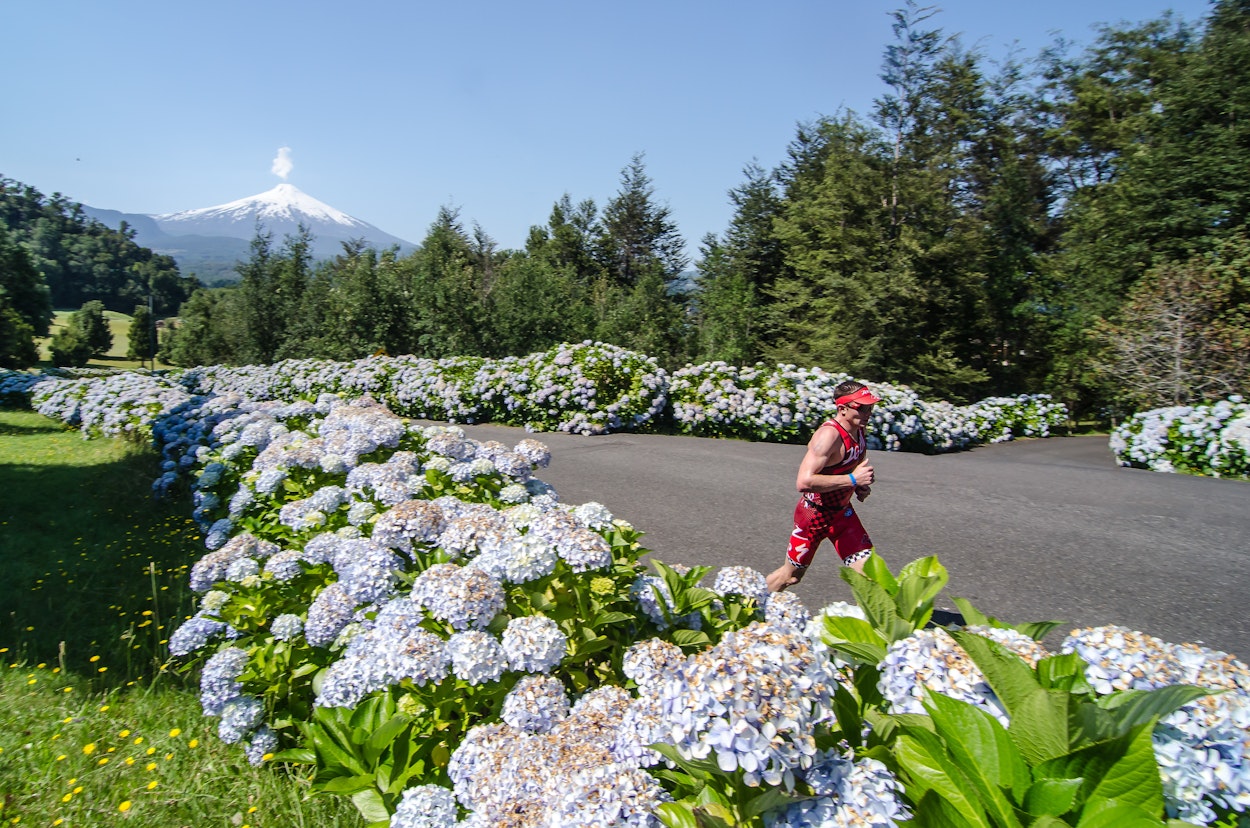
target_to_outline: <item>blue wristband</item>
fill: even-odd
[[[858,484],[855,477],[853,473],[849,473],[848,475],[852,484],[852,488],[856,488]]]

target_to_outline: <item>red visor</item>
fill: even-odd
[[[835,400],[836,405],[865,405],[874,404],[880,401],[867,387],[863,387],[854,392],[840,397]]]

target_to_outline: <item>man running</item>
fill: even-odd
[[[873,468],[867,461],[864,429],[879,398],[860,382],[848,381],[836,386],[836,415],[818,427],[810,440],[797,476],[796,485],[802,496],[796,508],[786,563],[767,576],[769,590],[779,592],[800,581],[813,559],[817,546],[829,537],[843,564],[862,572],[865,560],[872,554],[873,545],[851,503],[852,494],[862,501],[870,494],[875,477]]]

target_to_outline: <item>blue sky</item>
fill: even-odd
[[[220,0],[205,2],[61,0],[13,0],[0,4],[0,73],[7,79],[0,90],[0,175],[101,208],[151,214],[211,206],[265,191],[284,180],[272,171],[281,147],[289,147],[287,181],[326,203],[410,241],[420,242],[441,205],[458,208],[467,228],[476,222],[503,247],[522,247],[530,225],[542,224],[562,193],[603,205],[618,189],[621,169],[640,151],[660,201],[667,204],[693,256],[704,234],[724,232],[732,213],[726,192],[743,181],[742,167],[754,159],[769,170],[781,161],[799,123],[846,109],[865,115],[885,89],[878,76],[897,0],[634,0],[628,3],[482,0],[443,2]],[[1030,57],[1059,34],[1080,45],[1093,42],[1095,24],[1150,20],[1169,10],[1198,22],[1210,9],[1207,0],[948,0],[931,22],[997,60],[1015,48]]]

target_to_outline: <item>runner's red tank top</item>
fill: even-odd
[[[866,450],[866,440],[862,428],[857,438],[853,438],[836,420],[827,420],[819,427],[833,426],[839,432],[845,448],[844,459],[839,465],[822,469],[821,474],[847,474],[859,464]],[[850,503],[854,490],[848,488],[827,492],[808,492],[803,495],[807,501],[818,508],[832,510],[843,508]]]

